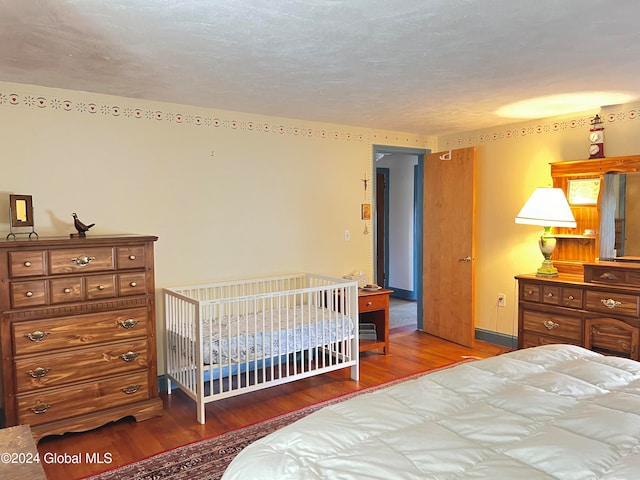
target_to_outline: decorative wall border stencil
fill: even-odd
[[[163,122],[176,125],[186,125],[266,133],[352,142],[362,142],[373,143],[382,141],[400,143],[404,146],[417,146],[423,148],[434,148],[428,146],[429,141],[424,136],[407,134],[381,135],[369,130],[358,131],[348,130],[331,130],[321,127],[317,128],[258,121],[238,121],[232,117],[226,118],[209,108],[211,115],[200,115],[123,105],[110,105],[98,102],[84,101],[74,101],[67,98],[48,97],[40,94],[7,93],[0,91],[0,108],[4,106],[53,110],[59,112],[108,116],[119,119]],[[243,116],[248,116],[252,113],[238,113]],[[196,109],[199,107],[189,107],[189,109]],[[308,123],[322,123],[309,121]]]

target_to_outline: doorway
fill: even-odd
[[[373,167],[375,210],[374,247],[375,257],[374,262],[376,283],[387,288],[394,290],[390,307],[390,328],[410,324],[419,330],[423,330],[422,307],[422,230],[423,160],[426,150],[383,146],[374,146]]]

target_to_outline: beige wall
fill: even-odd
[[[8,232],[8,193],[33,194],[36,229],[42,235],[67,235],[73,231],[71,212],[76,211],[84,222],[96,222],[92,234],[135,233],[159,235],[156,247],[156,287],[296,271],[310,271],[339,276],[359,269],[373,275],[373,225],[365,236],[359,204],[372,201],[370,188],[364,193],[362,177],[372,178],[372,145],[387,145],[438,150],[476,145],[479,153],[476,327],[508,334],[515,332],[515,274],[536,270],[541,258],[536,243],[538,228],[514,224],[514,217],[535,187],[550,184],[548,162],[585,157],[589,117],[598,112],[504,126],[486,131],[470,132],[436,139],[417,135],[201,108],[0,82],[0,232]],[[640,153],[638,104],[603,108],[607,156]],[[496,293],[507,293],[507,309],[495,308]],[[350,230],[351,241],[344,241],[344,230]]]
[[[516,225],[514,221],[516,215],[536,187],[551,185],[549,162],[587,158],[589,121],[598,112],[605,121],[605,156],[640,154],[640,103],[602,108],[599,112],[591,111],[565,116],[506,125],[487,130],[470,132],[438,138],[439,150],[476,145],[478,152],[478,165],[476,291],[475,314],[477,328],[510,335],[517,334],[516,274],[534,272],[543,260],[536,242],[542,230],[536,226]],[[507,306],[499,309],[496,304],[498,292],[507,294]]]

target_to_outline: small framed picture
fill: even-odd
[[[23,227],[34,226],[32,195],[20,195],[10,194],[10,200],[11,222],[12,227]]]
[[[568,181],[568,200],[571,205],[597,205],[597,202],[600,189],[600,178],[590,178],[588,179],[573,179]]]
[[[361,216],[363,220],[370,220],[371,218],[371,204],[365,203],[366,204],[361,204]]]

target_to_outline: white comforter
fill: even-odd
[[[223,480],[348,479],[479,479],[502,480],[577,479],[630,480],[640,478],[640,363],[616,357],[606,357],[574,346],[550,345],[516,351],[500,356],[455,366],[327,407],[271,434],[246,448],[235,458],[223,476]]]

